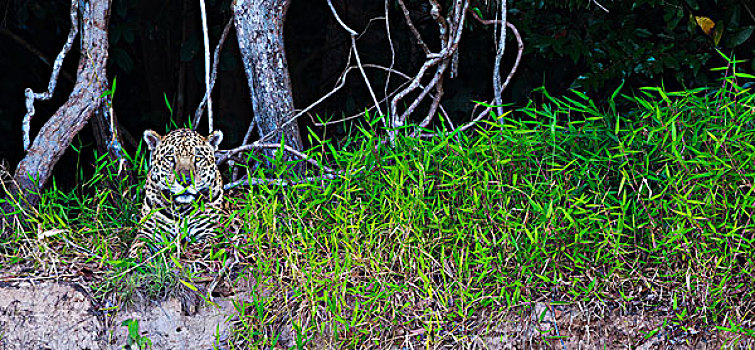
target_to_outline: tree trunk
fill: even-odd
[[[104,98],[100,97],[108,88],[106,69],[108,54],[108,28],[111,0],[86,0],[80,2],[79,10],[81,14],[81,55],[78,66],[76,83],[72,92],[67,101],[42,127],[25,156],[18,165],[14,177],[16,187],[11,190],[30,206],[37,206],[39,199],[39,192],[50,177],[53,167],[71,143],[72,139],[85,125],[89,119],[96,111],[104,106]]]
[[[294,111],[292,88],[284,48],[283,32],[285,16],[291,0],[236,0],[233,5],[234,19],[240,51],[250,91],[255,121],[261,137],[273,142],[280,142],[281,137],[285,138],[285,144],[302,151],[303,147],[297,121],[288,122]]]

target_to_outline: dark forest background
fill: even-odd
[[[556,1],[508,1],[508,18],[521,32],[525,47],[521,65],[504,95],[504,101],[518,105],[541,100],[536,88],[544,86],[550,94],[560,95],[572,88],[586,93],[599,102],[607,97],[624,81],[626,94],[639,87],[664,85],[668,91],[714,85],[722,73],[709,70],[727,64],[714,49],[747,61],[741,64],[745,71],[753,72],[755,49],[755,4],[744,0],[600,1],[610,12],[603,11],[595,2],[582,0]],[[114,1],[110,27],[109,80],[118,79],[113,107],[124,130],[127,151],[133,152],[145,127],[161,131],[185,125],[204,95],[202,35],[198,2],[186,0],[148,1]],[[0,134],[0,157],[13,166],[22,158],[21,124],[24,113],[24,88],[44,91],[50,78],[51,65],[69,32],[69,1],[52,0],[1,0],[0,5]],[[350,44],[349,36],[335,20],[325,1],[294,0],[286,17],[285,42],[296,108],[307,106],[332,88],[346,65]],[[460,43],[459,77],[446,80],[442,104],[456,123],[469,120],[475,102],[492,100],[492,76],[495,47],[492,26],[482,24],[468,16],[467,29]],[[216,127],[225,132],[224,146],[240,144],[251,118],[249,91],[233,33],[221,53],[219,74],[213,96]],[[374,0],[334,0],[345,23],[363,34],[358,41],[363,63],[391,64],[391,52],[383,19],[385,2]],[[351,73],[345,88],[316,108],[312,114],[326,118],[359,113],[372,103],[360,75]],[[423,53],[415,44],[398,6],[391,3],[389,16],[395,52],[395,68],[413,75],[423,63]],[[80,154],[69,150],[55,168],[58,185],[72,184],[79,169],[91,173],[93,138],[89,125],[76,139]],[[78,53],[76,44],[66,60],[53,100],[37,103],[32,136],[67,98],[75,78]],[[433,49],[437,49],[438,27],[430,16],[428,1],[407,1],[415,24]],[[231,15],[229,0],[207,1],[211,44],[213,49]],[[491,1],[478,1],[471,9],[485,18],[494,18],[499,5]],[[517,50],[513,35],[509,34],[503,72],[511,67]],[[702,31],[693,16],[709,17],[716,24],[709,34]],[[325,131],[332,137],[344,137],[349,127],[345,122]],[[312,127],[312,121],[307,117],[300,119],[302,134]],[[172,107],[172,115],[166,105],[166,99]]]

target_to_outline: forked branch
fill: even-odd
[[[25,91],[25,103],[27,111],[24,117],[22,126],[23,136],[23,146],[25,153],[31,144],[30,135],[30,122],[35,113],[35,109],[34,104],[35,100],[40,100],[45,101],[50,99],[53,95],[57,82],[63,62],[70,49],[79,30],[78,11],[79,2],[76,0],[72,0],[70,11],[71,27],[66,42],[53,64],[53,69],[47,90],[42,93],[34,93],[29,87]]]

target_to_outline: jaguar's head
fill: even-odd
[[[186,205],[194,202],[201,198],[215,198],[222,194],[222,183],[218,187],[219,175],[214,155],[223,137],[222,131],[215,131],[205,138],[195,131],[188,129],[177,129],[163,136],[151,130],[145,130],[143,137],[151,153],[148,179],[160,194],[162,200],[179,205]]]

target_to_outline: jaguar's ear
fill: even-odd
[[[162,140],[162,136],[161,136],[156,132],[152,130],[148,129],[146,130],[145,130],[143,134],[143,138],[147,145],[150,151],[154,151],[161,141]]]
[[[214,130],[207,138],[208,143],[213,146],[214,149],[217,150],[223,138],[223,132],[219,130]]]

